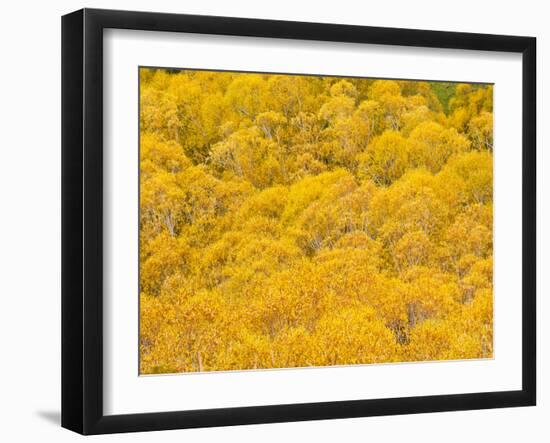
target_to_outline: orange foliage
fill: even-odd
[[[492,87],[480,85],[446,85],[454,91],[448,102],[440,99],[433,84],[426,82],[210,72],[141,69],[140,98],[140,369],[142,374],[479,358],[490,358],[493,352]]]

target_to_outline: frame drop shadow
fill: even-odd
[[[36,415],[45,421],[46,421],[57,426],[61,426],[61,412],[58,410],[42,410],[34,412]]]

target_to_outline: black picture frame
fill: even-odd
[[[524,37],[311,23],[172,14],[85,9],[63,16],[62,21],[62,426],[82,434],[96,434],[341,418],[524,406],[536,405],[536,38]],[[522,54],[523,74],[522,120],[523,196],[522,271],[522,389],[517,391],[491,392],[299,404],[289,404],[122,415],[103,415],[103,301],[102,297],[103,241],[103,147],[103,30],[108,28],[324,41],[507,52]]]

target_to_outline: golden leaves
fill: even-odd
[[[479,85],[279,75],[141,69],[140,102],[140,372],[155,373],[337,365],[491,357],[493,352],[492,215],[492,87]]]

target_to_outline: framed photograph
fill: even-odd
[[[83,434],[94,434],[536,405],[536,275],[535,38],[217,17],[83,9],[62,18],[62,426]]]

